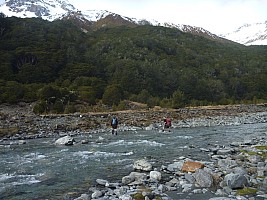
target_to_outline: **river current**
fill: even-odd
[[[257,124],[247,124],[232,126],[199,127],[193,128],[180,128],[174,129],[170,132],[161,132],[154,130],[147,131],[143,130],[118,132],[118,135],[113,135],[109,132],[94,134],[81,133],[80,135],[75,137],[77,143],[72,146],[58,146],[54,144],[56,138],[47,138],[27,140],[25,144],[20,144],[16,141],[9,145],[0,145],[0,199],[10,200],[37,199],[73,199],[88,191],[88,188],[94,185],[97,178],[103,179],[113,182],[120,182],[122,177],[127,175],[133,170],[132,166],[135,160],[145,158],[154,165],[152,166],[159,169],[161,166],[167,163],[171,163],[176,159],[182,156],[201,161],[209,161],[207,155],[199,150],[213,144],[223,145],[227,145],[233,142],[238,142],[253,138],[257,135],[267,135],[267,123],[259,123]],[[90,142],[87,144],[82,144],[79,142],[86,139]]]

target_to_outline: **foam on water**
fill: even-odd
[[[165,144],[154,141],[144,140],[127,141],[123,140],[117,140],[119,141],[112,142],[106,145],[109,146],[124,146],[139,145],[155,146],[161,146],[165,145]]]
[[[176,137],[171,137],[173,138],[186,139],[192,139],[194,137],[192,136],[174,136]]]
[[[70,150],[68,149],[64,149],[60,150],[60,152],[66,152]]]
[[[40,153],[36,152],[32,153],[31,153],[24,156],[24,158],[31,160],[38,160],[46,158],[46,156]]]
[[[98,151],[94,153],[93,156],[96,157],[100,157],[98,158],[102,157],[106,158],[109,157],[124,156],[131,155],[134,153],[132,152],[124,153],[120,153],[106,152],[102,152]]]
[[[95,152],[87,151],[77,151],[79,152],[74,152],[73,154],[74,156],[78,156],[82,158],[83,159],[87,159],[91,156],[90,155],[94,153]]]
[[[77,151],[79,152],[74,152],[73,154],[74,156],[78,156],[82,158],[82,159],[97,158],[104,158],[111,157],[128,156],[133,154],[132,150],[131,152],[116,153],[112,152],[104,152],[98,151],[94,152],[88,151]]]
[[[30,185],[35,184],[40,182],[42,181],[38,179],[45,174],[41,173],[33,175],[27,174],[26,175],[13,173],[11,174],[6,173],[4,174],[0,174],[0,191],[8,190],[8,188],[10,188],[14,186],[25,185]]]
[[[14,178],[19,179],[16,181],[12,182],[12,185],[16,186],[17,185],[30,185],[32,184],[41,182],[41,181],[37,179],[39,177],[43,175],[44,174],[39,174],[35,175],[19,175]]]
[[[144,144],[150,146],[164,146],[165,144],[154,141],[144,140],[139,140],[135,143],[138,144],[142,144],[143,145]]]

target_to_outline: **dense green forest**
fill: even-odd
[[[61,20],[50,22],[35,18],[24,19],[13,17],[6,17],[0,14],[0,103],[37,102],[34,110],[38,113],[52,112],[65,113],[81,111],[80,105],[86,105],[86,111],[90,110],[96,105],[103,105],[117,109],[124,109],[127,100],[145,103],[150,107],[158,105],[163,107],[178,108],[191,105],[206,105],[267,102],[267,46],[246,46],[231,42],[226,42],[213,40],[180,31],[176,29],[146,25],[134,27],[121,26],[111,28],[105,27],[89,32],[84,32],[71,21]]]

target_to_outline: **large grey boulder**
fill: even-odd
[[[227,174],[224,178],[224,181],[226,185],[232,189],[237,189],[244,188],[244,186],[248,186],[248,181],[246,177],[242,174],[238,174],[230,173],[231,174]]]
[[[203,169],[200,169],[196,170],[196,171],[194,175],[196,182],[197,186],[202,187],[208,188],[213,186],[213,180],[212,176]]]
[[[69,136],[65,136],[61,138],[60,138],[55,141],[55,144],[60,145],[73,145],[75,141],[74,138],[73,138]]]

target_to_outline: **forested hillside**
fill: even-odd
[[[128,27],[124,26],[109,28],[105,26],[95,31],[85,33],[71,21],[58,21],[50,22],[39,19],[22,19],[13,17],[7,18],[1,14],[0,23],[0,103],[36,102],[35,111],[39,113],[50,112],[64,113],[80,111],[77,105],[86,104],[88,109],[92,106],[98,104],[121,108],[125,107],[125,100],[147,103],[151,107],[157,105],[165,107],[177,108],[192,105],[247,103],[267,102],[267,46],[245,46],[234,43],[217,41],[194,35],[170,28],[149,26]]]

